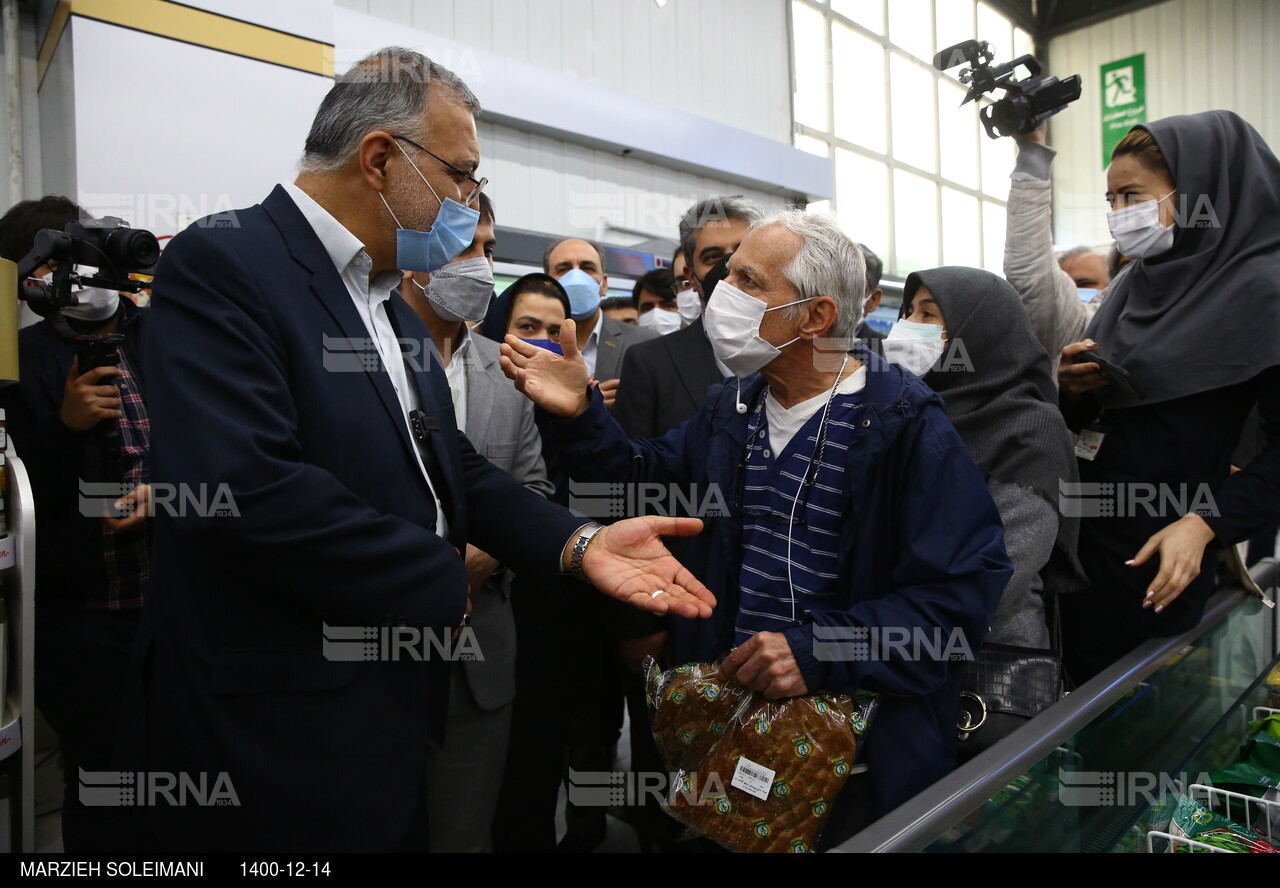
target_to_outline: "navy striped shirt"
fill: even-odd
[[[815,472],[811,465],[818,455],[823,408],[812,415],[780,453],[771,453],[763,397],[749,422],[744,475],[742,556],[739,611],[735,625],[735,644],[741,644],[760,631],[782,631],[805,621],[805,610],[826,607],[844,591],[836,588],[840,536],[851,504],[844,476],[848,450],[862,413],[862,391],[834,396],[826,423],[826,437]],[[788,542],[790,546],[790,577],[788,573]]]

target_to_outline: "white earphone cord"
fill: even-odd
[[[795,515],[801,493],[808,483],[809,472],[807,470],[797,490],[788,524],[787,553],[787,573],[791,610],[790,619],[793,624],[796,620],[796,595],[792,575],[792,538]],[[848,361],[847,352],[843,360],[824,407],[815,443],[815,454],[811,456],[809,469],[813,468],[814,459],[821,459],[821,448],[825,444],[824,431],[829,415],[830,407]]]

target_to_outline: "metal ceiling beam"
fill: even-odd
[[[1029,32],[1039,42],[1168,0],[984,0],[990,5],[996,8],[1021,28]]]

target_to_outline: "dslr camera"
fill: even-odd
[[[1063,80],[1042,73],[1042,67],[1032,55],[1024,55],[1003,64],[993,66],[994,52],[986,41],[967,40],[937,52],[933,61],[934,68],[941,71],[966,63],[971,66],[959,73],[959,81],[970,88],[961,106],[997,89],[1003,90],[1006,96],[981,110],[979,115],[990,138],[1027,134],[1034,130],[1045,120],[1081,96],[1081,76],[1074,75]],[[1012,75],[1020,65],[1029,72],[1029,76],[1017,81]]]
[[[18,281],[23,284],[23,297],[34,311],[45,317],[54,317],[62,307],[75,304],[73,286],[92,286],[132,293],[145,289],[147,285],[129,278],[129,273],[151,273],[160,255],[158,240],[150,231],[130,227],[119,218],[109,216],[98,220],[85,219],[69,222],[63,231],[45,229],[37,232],[32,250],[18,262]],[[37,285],[26,283],[35,270],[52,262],[56,264],[51,284]],[[92,266],[96,271],[90,275],[80,275],[77,270],[79,265]]]

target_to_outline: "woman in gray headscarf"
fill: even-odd
[[[1073,591],[1086,584],[1075,553],[1079,520],[1062,516],[1058,507],[1060,484],[1076,482],[1077,473],[1067,429],[1059,412],[1049,357],[1035,336],[1016,290],[1003,279],[986,271],[962,267],[943,267],[908,275],[901,315],[907,323],[941,325],[949,348],[946,358],[937,362],[921,378],[943,398],[950,419],[984,475],[1005,527],[1005,545],[1015,571],[1001,598],[987,642],[1043,650],[1051,647],[1044,602],[1048,594]],[[894,356],[886,341],[886,355]]]
[[[1169,118],[1135,127],[1115,149],[1108,175],[1109,224],[1122,252],[1136,260],[1118,280],[1087,330],[1087,341],[1066,347],[1059,373],[1069,425],[1083,432],[1077,448],[1082,482],[1101,484],[1082,524],[1079,553],[1092,585],[1063,604],[1067,663],[1078,681],[1097,672],[1146,638],[1175,634],[1196,625],[1214,585],[1217,548],[1243,540],[1280,517],[1280,162],[1253,128],[1232,112],[1215,111]],[[1243,471],[1229,477],[1230,457],[1247,414],[1256,403],[1269,444]],[[1094,352],[1124,367],[1133,386],[1123,386],[1087,359]]]

